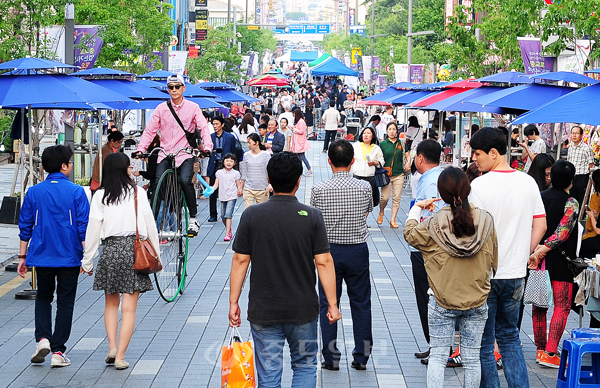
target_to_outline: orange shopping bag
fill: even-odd
[[[228,346],[222,346],[222,388],[255,388],[255,382],[253,351],[250,341],[242,343],[240,334],[237,327],[233,327],[231,333]]]

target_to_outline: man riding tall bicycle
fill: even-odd
[[[198,235],[199,225],[197,218],[197,208],[196,197],[193,182],[195,156],[191,154],[182,152],[177,153],[180,149],[191,146],[197,148],[193,137],[197,128],[200,130],[204,151],[212,151],[213,145],[210,135],[209,128],[200,108],[197,104],[183,98],[183,94],[185,90],[185,82],[182,75],[172,75],[167,78],[168,93],[172,97],[169,101],[159,104],[153,113],[147,126],[143,133],[137,149],[138,152],[145,152],[160,129],[161,135],[161,147],[165,152],[159,154],[156,172],[157,183],[165,171],[170,168],[171,164],[169,160],[165,158],[165,154],[178,154],[175,158],[176,166],[179,172],[180,182],[190,216],[188,231],[189,237]]]

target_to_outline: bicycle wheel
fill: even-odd
[[[154,274],[157,288],[161,297],[167,302],[173,302],[182,291],[185,285],[185,280],[188,246],[188,210],[178,180],[177,173],[172,169],[168,169],[161,177],[155,191],[153,206],[153,211],[157,226],[160,245],[160,255],[163,266],[163,271]]]

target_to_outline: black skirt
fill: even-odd
[[[374,207],[379,205],[380,201],[380,193],[379,189],[376,185],[374,176],[367,177],[363,177],[354,175],[354,178],[367,181],[370,184],[372,188],[373,204]]]

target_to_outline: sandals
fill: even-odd
[[[390,227],[395,229],[400,227],[398,225],[395,221],[391,220],[393,221],[390,221]]]
[[[379,215],[376,221],[378,225],[381,225],[383,222],[384,215],[383,213],[379,213]]]

